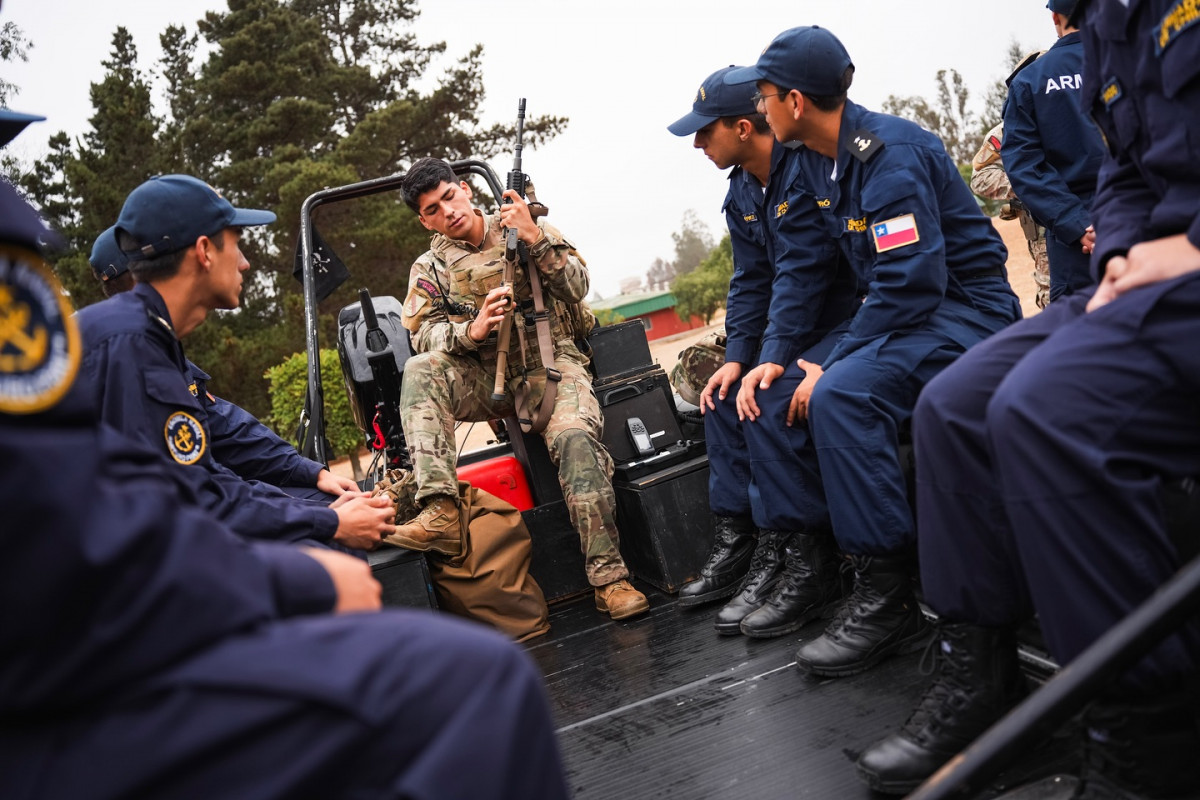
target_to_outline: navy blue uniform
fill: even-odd
[[[0,569],[0,781],[5,798],[298,798],[567,797],[553,731],[538,674],[524,654],[495,633],[436,615],[401,612],[324,617],[337,598],[329,575],[318,562],[287,544],[243,541],[198,507],[187,473],[162,469],[162,457],[97,421],[85,372],[76,373],[80,345],[60,289],[23,256],[14,268],[8,244],[1,244],[0,313],[17,327],[6,330],[0,363],[0,503],[5,511]],[[24,207],[10,187],[0,183],[0,216],[10,228],[23,222],[9,211]]]
[[[315,488],[318,476],[324,468],[320,463],[306,458],[253,415],[236,405],[207,391],[210,376],[189,360],[187,366],[197,389],[196,395],[206,415],[204,423],[211,437],[211,449],[215,461],[247,481],[257,481],[277,487],[294,496],[331,501],[335,498]]]
[[[744,373],[757,365],[762,335],[766,327],[774,269],[768,251],[764,207],[766,191],[756,178],[739,165],[730,171],[729,186],[723,207],[730,234],[734,269],[726,305],[726,362],[740,363]],[[713,398],[715,409],[707,409],[704,415],[705,436],[710,465],[709,504],[714,516],[749,517],[750,464],[744,436],[736,414],[736,383],[723,402],[715,392]],[[785,151],[777,142],[772,150],[770,183],[776,179]]]
[[[337,531],[338,515],[322,503],[294,498],[267,484],[246,482],[214,460],[211,434],[206,425],[207,416],[180,344],[173,331],[165,304],[156,290],[141,283],[132,290],[81,310],[77,315],[85,349],[81,370],[87,375],[93,402],[105,422],[162,454],[174,468],[194,473],[187,477],[200,488],[202,504],[241,535],[257,538],[329,541]]]
[[[931,383],[921,398],[915,416],[921,561],[926,600],[947,618],[989,626],[1012,625],[1036,610],[1053,656],[1065,664],[1150,595],[1180,566],[1179,552],[1167,534],[1162,505],[1163,479],[1200,474],[1200,426],[1195,415],[1200,392],[1200,273],[1194,272],[1127,292],[1088,314],[1085,291],[984,342]],[[1084,97],[1112,149],[1102,166],[1093,211],[1098,241],[1092,262],[1098,268],[1140,243],[1183,234],[1193,247],[1200,246],[1200,127],[1200,27],[1185,3],[1156,0],[1090,2],[1082,28],[1085,46]],[[1200,666],[1200,630],[1192,624],[1160,646],[1121,680],[1136,693],[1166,691]]]
[[[767,297],[759,299],[758,316],[763,323],[758,363],[770,362],[786,367],[853,312],[856,281],[848,271],[838,271],[838,253],[833,243],[823,236],[823,227],[814,213],[816,201],[810,188],[801,177],[799,153],[776,144],[773,154],[772,172],[766,194],[759,193],[756,214],[762,220],[765,248],[759,258],[766,258],[772,275]],[[774,508],[780,503],[775,486],[787,477],[778,470],[777,455],[779,441],[764,442],[752,427],[757,423],[739,423],[745,445],[739,442],[743,464],[748,456],[753,480],[749,486],[749,502],[757,527],[778,529]],[[723,405],[721,416],[731,424],[737,421],[735,397],[731,394]]]
[[[1080,106],[1081,72],[1083,49],[1079,31],[1062,36],[1046,53],[1017,73],[1012,79],[1004,111],[1003,165],[1017,197],[1046,229],[1051,278],[1050,295],[1051,301],[1092,284],[1088,256],[1081,251],[1080,239],[1092,222],[1090,207],[1104,150],[1099,131]]]
[[[807,428],[783,424],[790,392],[804,375],[789,365],[787,394],[772,387],[750,440],[752,449],[786,439],[794,444],[788,485],[769,495],[773,527],[785,531],[823,526],[826,507],[841,549],[856,555],[887,555],[911,543],[915,535],[898,448],[899,435],[924,384],[968,348],[1020,317],[1019,303],[1008,284],[1004,266],[1006,251],[990,221],[983,216],[939,139],[909,121],[867,111],[848,100],[844,108],[836,164],[819,153],[802,148],[803,178],[816,196],[814,215],[826,242],[833,242],[867,294],[843,333],[828,337],[806,360],[820,363],[825,371],[812,394]],[[784,469],[767,467],[762,473],[785,475]]]

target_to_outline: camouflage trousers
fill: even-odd
[[[1039,309],[1043,309],[1049,304],[1050,286],[1050,272],[1044,228],[1041,233],[1036,239],[1027,240],[1029,251],[1034,263],[1034,270],[1033,275],[1037,288],[1035,303]]]
[[[615,497],[611,483],[614,462],[600,441],[603,423],[600,407],[592,389],[590,375],[585,365],[559,353],[554,366],[562,373],[553,413],[542,435],[556,467],[570,518],[580,537],[587,578],[592,586],[601,586],[629,576],[619,549],[619,537],[615,519]],[[400,413],[416,479],[418,500],[435,495],[457,496],[455,421],[480,421],[503,418],[514,413],[510,391],[503,403],[493,403],[494,374],[473,358],[431,351],[410,357],[405,363]]]

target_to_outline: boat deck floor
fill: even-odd
[[[820,635],[822,622],[814,622],[794,634],[771,640],[718,636],[711,623],[719,604],[684,610],[673,597],[639,584],[653,605],[648,615],[616,623],[595,610],[591,594],[551,606],[551,632],[527,645],[545,676],[571,788],[577,800],[660,798],[828,798],[832,800],[886,797],[871,792],[856,775],[853,761],[858,753],[902,724],[924,685],[919,653],[890,659],[869,672],[847,678],[815,678],[799,672],[793,657],[799,643]],[[1036,776],[1069,769],[1069,737],[1065,734],[1007,773],[983,798]]]

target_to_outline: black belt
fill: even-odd
[[[1002,267],[990,267],[973,270],[968,270],[954,273],[954,275],[960,282],[973,280],[981,278],[996,277],[1006,277],[1006,270]]]

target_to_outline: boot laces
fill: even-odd
[[[924,648],[919,664],[920,673],[930,678],[917,705],[903,727],[904,731],[914,738],[920,739],[925,728],[938,728],[954,709],[962,705],[962,699],[969,686],[965,678],[967,666],[950,637],[937,636],[931,639]]]
[[[858,556],[851,556],[849,569],[853,570],[854,577],[851,592],[837,610],[829,626],[828,630],[832,631],[837,630],[848,624],[854,625],[862,618],[862,607],[878,602],[880,595],[875,590],[866,572],[869,561],[865,558]],[[848,568],[844,564],[842,569]]]

